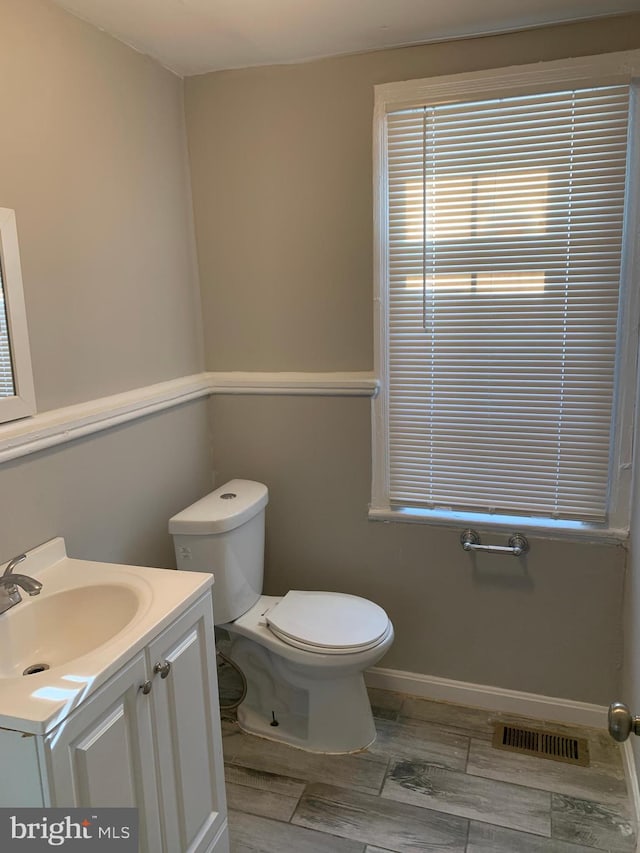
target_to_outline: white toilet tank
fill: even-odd
[[[262,593],[264,562],[264,532],[265,508],[268,502],[268,490],[265,485],[249,480],[235,479],[225,484],[171,518],[169,522],[169,531],[173,537],[178,570],[209,571],[216,576],[213,590],[214,606],[214,622],[219,625],[235,620],[254,605]]]

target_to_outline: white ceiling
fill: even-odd
[[[258,65],[288,63],[335,55],[416,44],[450,38],[498,32],[640,10],[640,0],[53,0],[59,5],[157,60],[178,74],[191,75],[209,71]]]

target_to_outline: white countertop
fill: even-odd
[[[0,677],[0,727],[35,734],[45,734],[65,718],[79,705],[190,605],[209,590],[213,582],[212,574],[97,562],[68,558],[63,538],[56,538],[32,550],[14,571],[38,579],[44,585],[39,596],[31,597],[22,592],[23,601],[0,616],[0,630],[11,636],[12,623],[1,624],[20,609],[34,607],[33,614],[46,597],[63,595],[75,589],[74,596],[83,595],[80,591],[91,586],[105,588],[115,584],[131,602],[132,618],[119,632],[102,644],[82,655],[61,663],[52,662],[50,670],[26,676],[5,669],[4,677]],[[39,653],[42,662],[47,662],[47,650],[45,642]],[[21,615],[22,631],[29,613],[25,610]],[[93,600],[102,593],[94,589]],[[5,659],[10,656],[10,649],[5,649]],[[0,644],[0,660],[3,660],[3,650]],[[55,646],[55,635],[50,642]]]

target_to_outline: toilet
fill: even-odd
[[[384,610],[374,603],[357,596],[334,592],[293,590],[282,596],[262,595],[264,559],[265,509],[269,499],[266,485],[235,478],[170,519],[169,530],[173,537],[178,569],[211,572],[216,576],[213,591],[215,625],[228,631],[232,641],[229,655],[244,673],[247,681],[247,695],[238,709],[238,724],[247,732],[318,753],[347,753],[365,748],[375,740],[375,728],[363,676],[364,671],[379,661],[394,641],[393,626]]]

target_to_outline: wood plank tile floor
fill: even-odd
[[[378,732],[377,740],[367,751],[345,756],[316,755],[242,733],[232,719],[223,719],[223,738],[232,853],[527,853],[633,853],[635,838],[619,747],[603,731],[550,724],[552,729],[588,739],[591,759],[589,768],[494,749],[491,744],[494,723],[506,721],[541,728],[540,722],[378,690],[369,691]]]

